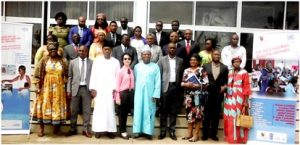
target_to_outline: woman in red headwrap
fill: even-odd
[[[240,67],[242,61],[241,58],[237,57],[232,59],[231,64],[232,62],[233,69],[229,71],[228,78],[227,91],[226,96],[224,100],[224,130],[225,140],[229,143],[246,143],[248,139],[248,133],[249,129],[236,126],[236,117],[242,113],[244,114],[247,110],[248,105],[249,106],[248,102],[248,98],[251,93],[249,78],[248,72]]]

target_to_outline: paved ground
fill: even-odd
[[[210,139],[207,141],[200,141],[193,143],[180,139],[179,136],[177,141],[172,140],[168,137],[162,140],[158,140],[157,136],[152,139],[151,141],[144,138],[125,140],[119,137],[112,139],[107,138],[109,137],[103,136],[99,139],[96,139],[93,135],[93,138],[87,138],[79,134],[74,136],[68,137],[60,136],[56,136],[51,134],[47,134],[43,137],[37,137],[37,133],[32,133],[30,136],[26,135],[2,135],[2,141],[1,139],[2,144],[226,144],[226,142],[222,141],[217,142]]]

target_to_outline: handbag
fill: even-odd
[[[246,107],[244,108],[248,110],[246,112],[248,113],[238,115],[236,121],[236,126],[242,127],[245,128],[249,128],[253,127],[253,117],[249,114],[249,110],[248,107]]]

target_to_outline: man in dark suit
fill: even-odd
[[[79,46],[80,36],[78,33],[73,33],[72,38],[72,40],[70,44],[64,47],[64,51],[63,55],[68,61],[69,63],[70,61],[71,60],[72,60],[78,57]]]
[[[173,20],[171,23],[172,30],[169,34],[170,36],[171,32],[177,32],[178,34],[178,41],[180,41],[184,39],[185,39],[184,34],[183,32],[179,30],[180,24],[178,20]]]
[[[154,44],[160,46],[162,49],[163,47],[163,46],[167,44],[169,38],[168,37],[168,36],[167,32],[162,31],[163,27],[163,22],[161,21],[157,21],[156,24],[156,30],[152,32],[156,37],[156,40]]]
[[[208,90],[209,95],[206,103],[204,109],[204,115],[205,117],[203,121],[203,133],[202,140],[207,140],[209,136],[213,140],[217,141],[219,140],[217,136],[221,106],[224,96],[224,94],[228,78],[228,70],[227,66],[220,62],[221,54],[222,53],[218,50],[214,50],[212,54],[212,62],[210,63],[205,64],[204,67],[206,69],[208,76],[209,81]]]
[[[172,42],[168,44],[168,55],[165,56],[160,59],[157,63],[160,69],[161,75],[162,85],[162,95],[160,99],[161,103],[160,112],[161,116],[160,117],[160,126],[161,132],[159,138],[160,139],[162,139],[166,137],[167,127],[167,119],[168,115],[170,115],[169,122],[169,135],[173,140],[177,140],[175,133],[176,120],[178,109],[179,96],[179,92],[178,92],[182,78],[183,70],[183,60],[180,58],[176,56],[176,44]]]
[[[189,63],[190,57],[193,53],[199,53],[200,49],[196,49],[200,47],[195,47],[195,41],[190,39],[192,38],[192,30],[188,29],[186,29],[184,33],[184,35],[185,39],[179,42],[178,43],[182,45],[183,47],[184,45],[184,49],[186,53],[186,55],[184,59],[184,68],[188,68],[189,67]]]
[[[93,61],[88,58],[87,59],[88,50],[86,46],[85,45],[81,45],[78,52],[80,56],[70,62],[68,75],[67,94],[68,98],[72,98],[71,103],[71,130],[65,136],[69,136],[77,134],[77,128],[76,130],[77,122],[77,118],[80,105],[80,103],[82,104],[83,116],[83,129],[84,127],[82,134],[87,137],[90,138],[92,137],[89,126],[91,113],[91,95],[89,91],[89,85],[91,73],[92,65]]]
[[[121,45],[114,47],[112,51],[112,56],[120,61],[121,67],[123,66],[123,62],[122,57],[123,53],[127,52],[128,53],[132,56],[132,61],[131,65],[130,65],[133,70],[134,67],[136,63],[137,65],[138,61],[137,52],[135,48],[130,46],[130,36],[127,34],[123,34],[121,40]]]
[[[117,27],[117,22],[115,21],[111,21],[109,25],[110,31],[107,35],[106,40],[111,41],[111,42],[113,46],[113,47],[117,46],[121,44],[121,35],[117,33],[116,33],[118,26]]]
[[[81,15],[78,19],[78,26],[75,26],[71,28],[69,34],[68,33],[68,38],[69,44],[72,44],[72,38],[73,34],[78,33],[80,37],[80,39],[79,44],[82,45],[88,46],[86,47],[89,48],[93,41],[93,35],[91,31],[86,26],[86,18],[82,16]]]
[[[175,43],[176,45],[177,54],[176,55],[181,58],[184,59],[186,58],[186,51],[184,50],[184,46],[178,43],[178,33],[176,32],[171,32],[169,36],[170,42]],[[163,54],[164,56],[168,54],[168,45],[165,45],[163,48]]]
[[[132,37],[134,33],[133,34],[133,29],[129,27],[128,26],[128,19],[126,17],[122,17],[120,21],[121,25],[122,26],[117,29],[117,33],[121,35],[126,34],[127,34],[131,37]]]

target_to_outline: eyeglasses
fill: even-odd
[[[160,26],[161,27],[163,25],[158,24],[155,26]]]
[[[57,48],[48,48],[48,50],[52,51],[53,50],[57,50]]]
[[[131,60],[131,58],[123,58],[123,60]]]
[[[179,26],[177,24],[173,24],[172,26]]]

